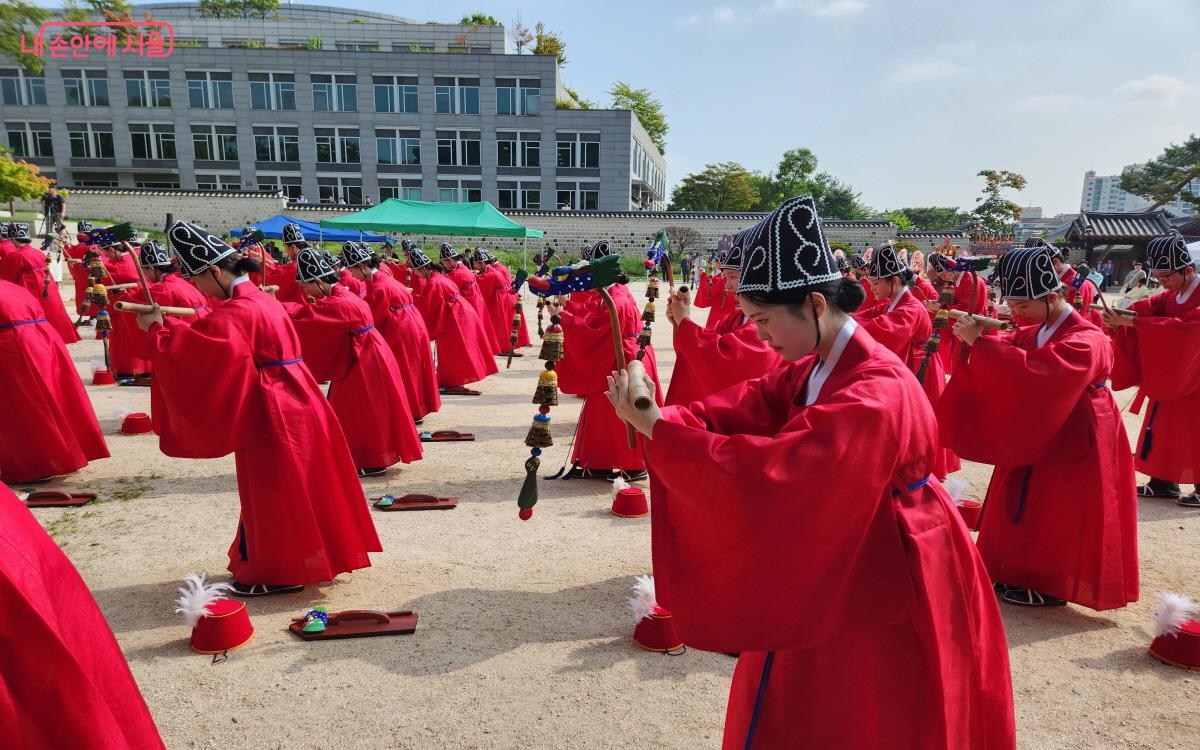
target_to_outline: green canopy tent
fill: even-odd
[[[450,203],[388,199],[373,207],[343,216],[321,220],[320,227],[434,235],[496,237],[543,238],[543,230],[527,228],[507,218],[488,202]],[[527,247],[525,253],[527,266]]]

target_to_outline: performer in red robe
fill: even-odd
[[[631,481],[646,477],[646,463],[640,445],[630,448],[625,427],[606,398],[607,376],[615,366],[615,354],[611,316],[607,307],[599,298],[598,292],[589,291],[570,295],[585,297],[575,313],[552,301],[546,305],[547,314],[559,316],[565,341],[571,342],[570,356],[578,390],[585,400],[577,425],[571,459],[572,469],[566,478],[612,479],[620,475]],[[626,363],[632,361],[638,353],[637,337],[643,327],[640,310],[623,282],[610,286],[608,291],[615,304]],[[663,403],[653,348],[647,345],[643,364],[654,385],[656,402]],[[601,240],[587,249],[584,260],[594,260],[611,254],[609,243]]]
[[[298,281],[305,294],[314,300],[305,305],[285,304],[299,337],[306,365],[320,382],[330,381],[328,397],[344,433],[360,477],[382,474],[386,468],[400,461],[411,463],[421,458],[422,451],[397,361],[373,321],[371,310],[367,303],[337,283],[338,273],[324,253],[304,248],[297,257]]]
[[[77,326],[83,323],[84,315],[91,317],[87,296],[90,285],[90,274],[89,253],[94,250],[87,232],[91,231],[93,227],[89,221],[79,221],[77,225],[76,244],[64,245],[64,254],[68,260],[68,270],[74,282],[74,300],[78,319],[75,324]]]
[[[504,281],[501,291],[511,296],[514,306],[520,299],[520,292],[513,290],[514,278],[509,268],[501,262],[492,254],[488,252],[487,266],[502,276]],[[518,327],[518,336],[516,348],[520,349],[531,345],[532,341],[529,334],[527,322],[523,306],[518,307],[520,320]],[[512,316],[510,314],[509,327],[509,339],[511,339]],[[509,340],[506,340],[504,354],[510,347]]]
[[[300,251],[309,246],[303,235],[301,227],[297,224],[288,224],[283,227],[282,237],[284,244],[284,251],[290,260],[283,263],[274,263],[265,269],[265,273],[268,284],[279,287],[274,296],[281,302],[303,303],[305,299],[296,280],[296,264],[295,259]]]
[[[918,275],[914,279],[912,290],[920,301],[936,301],[938,297],[938,293],[934,286],[927,278]]]
[[[708,308],[709,312],[704,326],[706,330],[712,330],[724,319],[737,309],[737,302],[732,287],[728,286],[726,280],[723,275],[719,273],[711,275],[701,270],[700,279],[693,302],[693,306],[699,308]],[[718,254],[716,262],[718,268],[727,254],[727,251]]]
[[[8,281],[0,280],[0,390],[6,402],[3,426],[0,430],[0,480],[10,483],[25,482],[78,471],[90,461],[108,457],[109,453],[95,414],[73,362],[60,336],[48,323],[41,305],[27,290]]]
[[[138,327],[136,316],[113,312],[110,316],[112,323],[109,348],[110,367],[119,381],[128,382],[150,377],[152,370],[144,335]],[[140,280],[137,271],[137,251],[128,243],[123,242],[101,248],[101,259],[107,272],[106,281],[112,284],[136,283]],[[110,290],[110,301],[134,301],[136,286],[123,290]],[[145,302],[139,292],[136,300]]]
[[[381,549],[341,426],[300,355],[300,344],[288,315],[277,300],[257,288],[246,276],[257,264],[202,228],[177,220],[167,230],[182,273],[203,293],[220,301],[208,316],[186,327],[156,313],[138,316],[140,325],[151,332],[156,376],[152,381],[153,416],[163,452],[179,457],[214,458],[234,452],[241,509],[240,529],[228,552],[236,595],[255,596],[298,590],[305,584],[332,580],[336,575],[371,565],[367,554]]]
[[[513,278],[507,268],[490,252],[482,248],[476,248],[472,261],[473,265],[478,274],[478,283],[488,311],[491,330],[501,355],[507,355],[512,346],[510,342],[513,327],[514,313],[519,313],[520,321],[517,328],[518,335],[516,349],[527,347],[531,344],[523,309],[518,306],[519,294],[513,290]],[[523,356],[515,352],[513,356]]]
[[[986,312],[988,297],[986,283],[976,275],[958,270],[958,266],[954,259],[940,253],[930,253],[927,261],[928,271],[940,298],[941,290],[948,287],[953,289],[954,299],[948,308],[982,315]],[[962,345],[958,338],[951,335],[943,336],[937,353],[946,374],[951,376]],[[940,305],[936,299],[924,302],[930,313],[936,313]]]
[[[862,287],[864,291],[865,297],[864,307],[868,308],[874,306],[877,300],[871,287],[866,271],[868,262],[865,256],[859,253],[852,253],[849,258],[849,263],[852,275]]]
[[[170,253],[158,241],[150,240],[142,245],[138,252],[138,262],[142,267],[148,283],[151,299],[147,299],[140,286],[131,288],[123,297],[126,301],[139,304],[153,303],[166,307],[190,308],[196,311],[194,316],[173,318],[173,324],[184,326],[191,324],[208,314],[210,299],[178,275]],[[134,356],[146,362],[147,371],[152,368],[150,336],[136,325],[136,318],[129,314],[114,312],[113,317],[122,321],[128,320],[132,322],[132,331],[129,335],[129,342]]]
[[[42,312],[38,317],[44,317],[66,345],[79,341],[80,337],[70,319],[60,295],[58,284],[48,275],[46,253],[32,245],[29,226],[17,221],[11,225],[10,237],[15,247],[0,262],[0,278],[25,288],[40,305]]]
[[[0,642],[16,645],[0,649],[0,733],[7,748],[103,748],[107,750],[151,750],[165,747],[117,642],[83,579],[55,542],[11,491],[0,485],[0,601],[4,602],[5,616],[0,622]]]
[[[13,228],[14,222],[0,222],[0,261],[17,250],[16,246],[10,238],[14,230]]]
[[[473,306],[463,299],[457,285],[419,249],[414,246],[407,249],[409,264],[420,284],[415,294],[416,304],[424,319],[431,339],[437,343],[436,362],[438,384],[441,389],[460,389],[465,385],[479,381],[499,371],[484,330],[485,322],[480,319]]]
[[[353,247],[343,249],[343,261],[352,274],[365,285],[366,293],[364,299],[370,308],[375,326],[391,349],[400,369],[400,377],[415,423],[420,424],[425,416],[439,410],[441,405],[428,330],[410,291],[386,273],[381,272],[379,262],[363,243],[353,243]]]
[[[1137,517],[1134,470],[1118,407],[1106,385],[1113,364],[1111,348],[1100,330],[1083,320],[1063,299],[1048,249],[1037,247],[1010,250],[1001,259],[997,270],[1002,291],[1015,316],[1034,323],[1009,334],[981,337],[982,326],[964,317],[952,330],[969,348],[969,356],[956,370],[938,408],[943,443],[966,459],[996,465],[981,515],[978,547],[1003,601],[1024,606],[1058,606],[1068,601],[1098,610],[1122,607],[1138,598]]]
[[[609,393],[621,416],[643,434],[652,474],[652,539],[657,603],[671,611],[681,640],[704,651],[738,652],[725,726],[723,748],[919,748],[926,750],[1015,748],[1015,735],[1007,643],[988,576],[958,512],[938,481],[929,476],[937,445],[936,423],[926,398],[907,367],[857,326],[849,314],[864,300],[861,285],[838,272],[810,197],[791,199],[755,227],[738,291],[740,303],[765,338],[790,364],[689,405],[637,411],[628,402],[628,374],[615,372]]]
[[[1145,398],[1150,401],[1139,436],[1135,457],[1135,469],[1152,477],[1148,483],[1138,488],[1139,496],[1175,498],[1185,507],[1200,508],[1200,442],[1195,435],[1200,419],[1200,275],[1182,237],[1175,234],[1153,239],[1147,246],[1146,259],[1148,269],[1165,291],[1134,303],[1128,309],[1138,314],[1135,318],[1105,313],[1102,322],[1111,329],[1117,364],[1113,371],[1113,389],[1139,386],[1136,414]],[[1192,494],[1181,495],[1180,482],[1196,485]]]
[[[855,313],[854,317],[875,340],[894,353],[915,373],[919,373],[922,387],[932,406],[936,406],[946,386],[946,380],[939,358],[926,352],[927,343],[933,332],[930,316],[909,286],[915,273],[903,263],[889,242],[876,249],[866,271],[878,303],[862,312]],[[951,449],[939,448],[931,473],[941,481],[949,474],[959,470],[961,462]]]
[[[476,275],[463,261],[464,256],[448,243],[442,243],[440,247],[440,265],[449,279],[457,285],[461,296],[474,310],[481,323],[480,330],[483,336],[480,343],[482,348],[494,355],[507,349],[507,339],[502,347],[498,348],[492,329],[491,316],[485,299],[480,289]]]
[[[737,307],[711,329],[702,328],[691,320],[689,294],[678,292],[668,300],[667,316],[673,326],[673,342],[676,360],[666,398],[667,405],[685,404],[702,399],[725,388],[766,374],[782,364],[779,354],[759,337],[756,326]],[[720,264],[721,273],[728,288],[736,288],[742,263],[744,249],[741,243],[748,234],[743,232],[738,234]]]

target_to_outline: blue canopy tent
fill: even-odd
[[[323,228],[316,222],[302,220],[279,214],[248,226],[264,233],[267,238],[282,239],[283,228],[287,223],[300,225],[305,240],[335,242],[358,241],[373,243],[382,242],[387,238],[383,235],[355,230],[328,228]],[[243,229],[237,228],[230,233],[235,237],[240,237]]]

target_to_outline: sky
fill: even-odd
[[[585,98],[608,105],[607,91],[616,80],[651,90],[663,105],[669,126],[666,152],[669,185],[713,162],[735,161],[752,170],[772,170],[785,150],[804,146],[817,154],[820,168],[853,185],[867,205],[880,209],[928,205],[974,207],[981,187],[980,169],[1005,169],[1025,175],[1029,186],[1013,199],[1051,214],[1078,211],[1085,170],[1117,175],[1124,165],[1148,160],[1200,130],[1200,58],[1194,36],[1200,25],[1200,0],[781,0],[665,2],[577,2],[462,0],[379,2],[375,0],[307,0],[311,2],[386,12],[413,19],[452,22],[475,10],[489,14],[508,26],[518,11],[530,27],[539,19],[566,41],[565,82]]]

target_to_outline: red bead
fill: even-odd
[[[548,414],[550,411],[550,407],[545,405],[543,405],[539,407],[539,413],[544,414]]]
[[[527,521],[532,517],[533,513],[533,508],[521,508],[519,511],[519,516],[520,520]]]

